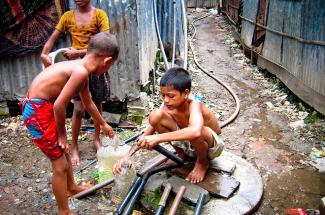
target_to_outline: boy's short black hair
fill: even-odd
[[[168,69],[164,75],[162,77],[160,81],[160,86],[168,87],[172,87],[177,90],[183,93],[186,89],[191,90],[191,78],[187,70],[184,69],[180,67],[175,67]]]
[[[93,53],[97,55],[102,55],[110,57],[112,57],[114,61],[115,60],[118,58],[119,52],[119,48],[116,37],[114,35],[107,32],[100,32],[92,37],[89,42],[88,47],[87,53]]]

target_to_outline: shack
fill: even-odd
[[[43,46],[52,32],[61,15],[66,11],[75,8],[74,0],[63,0],[59,1],[53,0],[37,0],[25,1],[20,0],[16,1],[1,1],[0,5],[1,11],[5,16],[0,22],[0,107],[2,112],[8,112],[7,103],[19,100],[23,98],[29,85],[34,77],[41,71],[42,65],[39,56]],[[153,1],[131,0],[92,0],[92,4],[96,7],[103,9],[109,16],[111,32],[116,35],[120,46],[120,53],[118,61],[110,70],[111,86],[110,86],[112,100],[123,101],[133,100],[139,97],[141,91],[146,85],[150,84],[150,72],[155,69],[155,64],[156,54],[158,50],[158,38],[154,18]],[[164,44],[173,44],[173,25],[169,25],[175,17],[177,29],[182,29],[181,1],[165,1],[159,0],[157,3],[157,17]],[[175,40],[177,53],[180,57],[184,52],[184,36],[181,36],[184,31],[178,30]],[[70,46],[69,35],[65,35],[60,40],[53,51],[60,48]],[[173,7],[178,12],[174,14]]]
[[[325,29],[325,5],[323,0],[315,0],[311,1],[305,0],[293,1],[271,0],[223,0],[222,9],[232,23],[236,26],[238,39],[247,50],[251,51],[252,59],[255,59],[258,66],[269,71],[275,75],[294,93],[305,102],[323,114],[325,114]]]

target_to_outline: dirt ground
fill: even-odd
[[[325,149],[325,121],[319,114],[316,122],[306,124],[303,120],[313,111],[291,93],[274,77],[250,64],[249,60],[242,55],[239,44],[235,42],[232,33],[233,29],[223,16],[213,15],[197,22],[197,35],[193,42],[200,64],[230,86],[238,95],[241,107],[239,115],[234,122],[222,129],[222,136],[226,143],[226,150],[244,158],[251,163],[259,170],[264,182],[264,197],[256,214],[284,214],[287,208],[295,208],[314,209],[318,208],[321,198],[325,196],[325,179],[321,172],[322,166],[315,165],[319,160],[312,159],[310,155],[312,151]],[[50,163],[44,155],[35,147],[22,122],[21,116],[0,118],[0,214],[55,214],[56,206],[51,189],[51,168]],[[189,66],[193,79],[193,92],[202,95],[209,107],[213,109],[219,117],[220,121],[227,119],[235,109],[235,104],[229,93],[213,80],[200,71],[194,64],[191,55],[189,55]],[[107,189],[102,190],[96,194],[80,201],[76,200],[70,201],[70,206],[76,214],[107,214],[112,211],[110,200],[106,193]],[[96,157],[96,153],[91,144],[91,134],[84,131],[81,135],[83,139],[80,143],[81,157],[81,168]],[[205,15],[207,11],[190,11],[189,20]],[[97,166],[93,166],[84,172],[80,177],[87,178]],[[138,156],[139,163],[143,162],[145,157]],[[68,132],[71,133],[70,121],[68,121]]]

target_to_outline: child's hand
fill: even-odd
[[[41,54],[41,56],[40,57],[43,64],[45,68],[51,65],[52,64],[52,60],[50,56],[47,54]]]
[[[122,168],[124,167],[127,166],[125,167],[130,168],[132,167],[132,163],[131,160],[128,159],[128,157],[124,157],[126,158],[122,158],[122,159],[117,161],[114,165],[113,170],[113,174],[116,175],[121,173],[122,172]],[[122,166],[123,164],[123,167]]]
[[[73,60],[79,58],[77,57],[81,57],[82,54],[81,54],[80,50],[78,50],[72,47],[69,47],[69,50],[68,50],[63,53],[64,57],[70,60]]]
[[[105,135],[110,137],[110,138],[114,137],[115,133],[112,128],[112,127],[107,124],[105,124],[105,125],[101,127],[101,128],[105,134]]]
[[[145,136],[143,135],[139,137],[137,141],[137,144],[140,148],[151,149],[155,146],[159,144],[158,136],[156,135],[151,135]]]
[[[59,138],[59,139],[58,143],[61,148],[65,151],[68,152],[69,150],[69,144],[68,146],[67,142],[65,138]]]

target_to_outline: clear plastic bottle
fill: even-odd
[[[125,145],[120,145],[120,141],[117,136],[116,134],[112,139],[106,138],[106,137],[102,139],[102,147],[98,150],[97,155],[98,162],[99,166],[98,173],[99,171],[99,183],[100,183],[109,179],[113,177],[113,167],[116,162],[128,154],[130,147],[131,146]]]
[[[133,166],[129,168],[129,167],[127,163],[122,163],[122,169],[121,173],[117,174],[115,177],[115,182],[111,192],[111,199],[113,203],[117,206],[123,200],[132,184],[136,176],[136,172]]]

